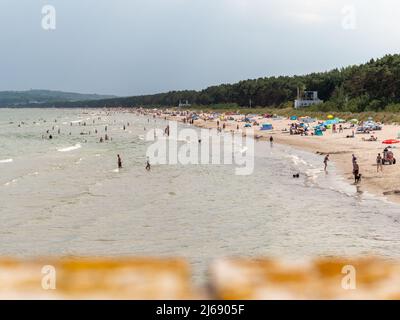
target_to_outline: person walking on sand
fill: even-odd
[[[329,159],[329,155],[328,153],[325,157],[323,163],[324,161],[324,171],[327,171],[327,167]]]
[[[149,161],[147,158],[146,169],[148,171],[152,170],[151,169],[151,166]]]
[[[117,158],[118,164],[118,168],[121,169],[122,167],[122,161],[120,156],[118,153]]]
[[[273,147],[273,144],[274,140],[272,136],[271,135],[269,141],[270,139],[270,146]]]
[[[379,153],[377,156],[376,161],[377,167],[377,171],[378,173],[380,169],[381,173],[383,171],[382,158],[381,154]]]

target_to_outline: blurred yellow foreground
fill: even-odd
[[[288,262],[272,259],[247,259],[235,258],[218,260],[209,267],[208,279],[201,288],[192,284],[189,262],[179,259],[130,258],[109,259],[89,258],[80,259],[76,258],[56,259],[46,259],[26,260],[4,259],[0,260],[0,299],[150,299],[154,300],[211,299],[243,300],[288,299],[400,299],[400,263],[372,258],[349,259],[325,258],[300,262]]]

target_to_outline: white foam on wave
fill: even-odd
[[[0,160],[0,163],[9,163],[13,162],[13,159],[9,158],[11,159],[8,159]]]
[[[58,149],[59,152],[67,152],[79,149],[80,147],[81,149],[81,144],[77,143],[79,144],[77,144],[73,146],[62,148]]]
[[[18,180],[16,177],[15,179],[11,179],[13,180],[7,182],[3,185],[8,186],[9,186],[9,185],[18,181]]]
[[[305,172],[305,173],[308,179],[315,183],[317,181],[318,177],[323,171],[324,170],[316,169],[310,169]]]
[[[291,155],[289,156],[292,161],[296,166],[300,164],[307,165],[309,164],[307,162],[296,155]]]

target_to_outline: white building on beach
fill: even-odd
[[[179,105],[177,106],[182,107],[190,107],[191,105],[187,99],[186,101],[182,102],[183,101],[179,101]]]
[[[300,91],[298,91],[298,96],[296,100],[295,99],[294,107],[297,109],[307,107],[314,105],[323,103],[323,101],[318,98],[318,91],[305,91],[301,94],[300,95]]]

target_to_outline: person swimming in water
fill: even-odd
[[[122,161],[120,156],[118,153],[117,157],[118,161],[117,159],[118,163],[118,168],[121,169],[122,167]]]

